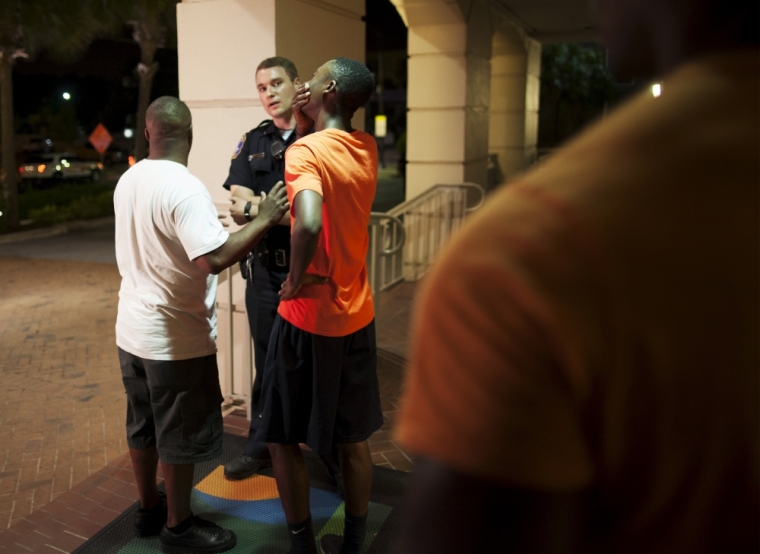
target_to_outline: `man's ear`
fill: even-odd
[[[330,80],[324,90],[325,93],[334,92],[336,92],[336,87],[337,85],[335,80]]]
[[[301,81],[300,81],[299,77],[296,77],[293,81],[294,86],[297,88],[301,85]]]
[[[147,141],[150,142],[150,136],[148,128],[146,127],[144,131],[144,134]]]

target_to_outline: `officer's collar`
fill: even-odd
[[[265,135],[275,134],[282,139],[281,133],[280,129],[276,127],[273,120],[269,119],[267,124],[263,131]],[[295,129],[293,129],[291,137],[295,135]]]

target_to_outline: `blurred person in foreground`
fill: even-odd
[[[757,2],[670,0],[598,0],[599,25],[617,75],[661,78],[662,96],[644,92],[574,139],[555,155],[496,194],[453,241],[426,282],[417,308],[409,378],[397,432],[402,445],[421,456],[406,503],[404,552],[580,551],[629,552],[758,552],[760,531],[759,326],[760,94]]]
[[[341,456],[345,495],[345,536],[329,535],[322,536],[323,552],[360,552],[365,539],[372,478],[372,462],[367,440],[383,423],[376,369],[376,343],[373,301],[366,264],[369,218],[376,190],[378,154],[374,137],[351,127],[351,116],[370,99],[375,82],[367,67],[355,60],[337,58],[320,66],[308,84],[310,95],[300,107],[303,113],[313,120],[315,132],[295,142],[287,151],[285,172],[286,184],[291,206],[291,248],[290,271],[281,288],[281,297],[264,368],[262,420],[255,439],[267,441],[272,457],[274,474],[288,525],[292,553],[316,552],[309,502],[310,478],[299,443],[305,443],[317,454],[326,456],[337,443]]]
[[[146,113],[146,137],[150,145],[150,156],[129,169],[120,179],[114,192],[116,259],[122,277],[116,326],[116,340],[128,405],[126,422],[129,450],[141,505],[133,525],[140,536],[158,535],[164,552],[225,552],[236,545],[236,534],[192,514],[190,507],[194,465],[222,455],[222,402],[216,358],[216,274],[240,260],[286,212],[289,206],[283,184],[278,186],[259,205],[259,216],[233,235],[224,230],[207,189],[186,167],[192,142],[192,123],[190,109],[177,98],[165,96],[154,100]],[[156,476],[160,459],[167,495],[157,492]]]

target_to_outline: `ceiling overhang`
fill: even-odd
[[[407,26],[411,21],[441,22],[445,20],[461,18],[473,1],[483,1],[498,15],[520,28],[528,36],[542,43],[597,41],[599,37],[595,27],[592,4],[594,0],[390,0],[395,6]]]
[[[542,43],[593,41],[598,40],[591,0],[486,0],[492,9],[523,29],[528,36]]]

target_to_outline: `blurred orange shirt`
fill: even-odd
[[[752,50],[722,55],[692,63],[665,79],[659,99],[645,92],[598,123],[531,172],[498,191],[453,240],[425,282],[415,314],[409,377],[397,426],[397,438],[405,448],[464,473],[523,490],[558,492],[590,491],[592,519],[586,551],[757,551],[760,525],[760,149],[758,53]]]
[[[334,129],[328,129],[308,135],[297,141],[287,150],[285,175],[288,197],[291,204],[291,231],[297,217],[294,200],[297,193],[309,189],[322,196],[322,228],[316,253],[306,273],[329,277],[328,284],[302,287],[293,299],[280,301],[278,312],[285,320],[302,330],[323,336],[346,336],[368,325],[374,319],[374,307],[366,264],[366,258],[369,241],[368,228],[372,203],[375,199],[378,160],[376,143],[373,137],[361,131],[346,132]]]

